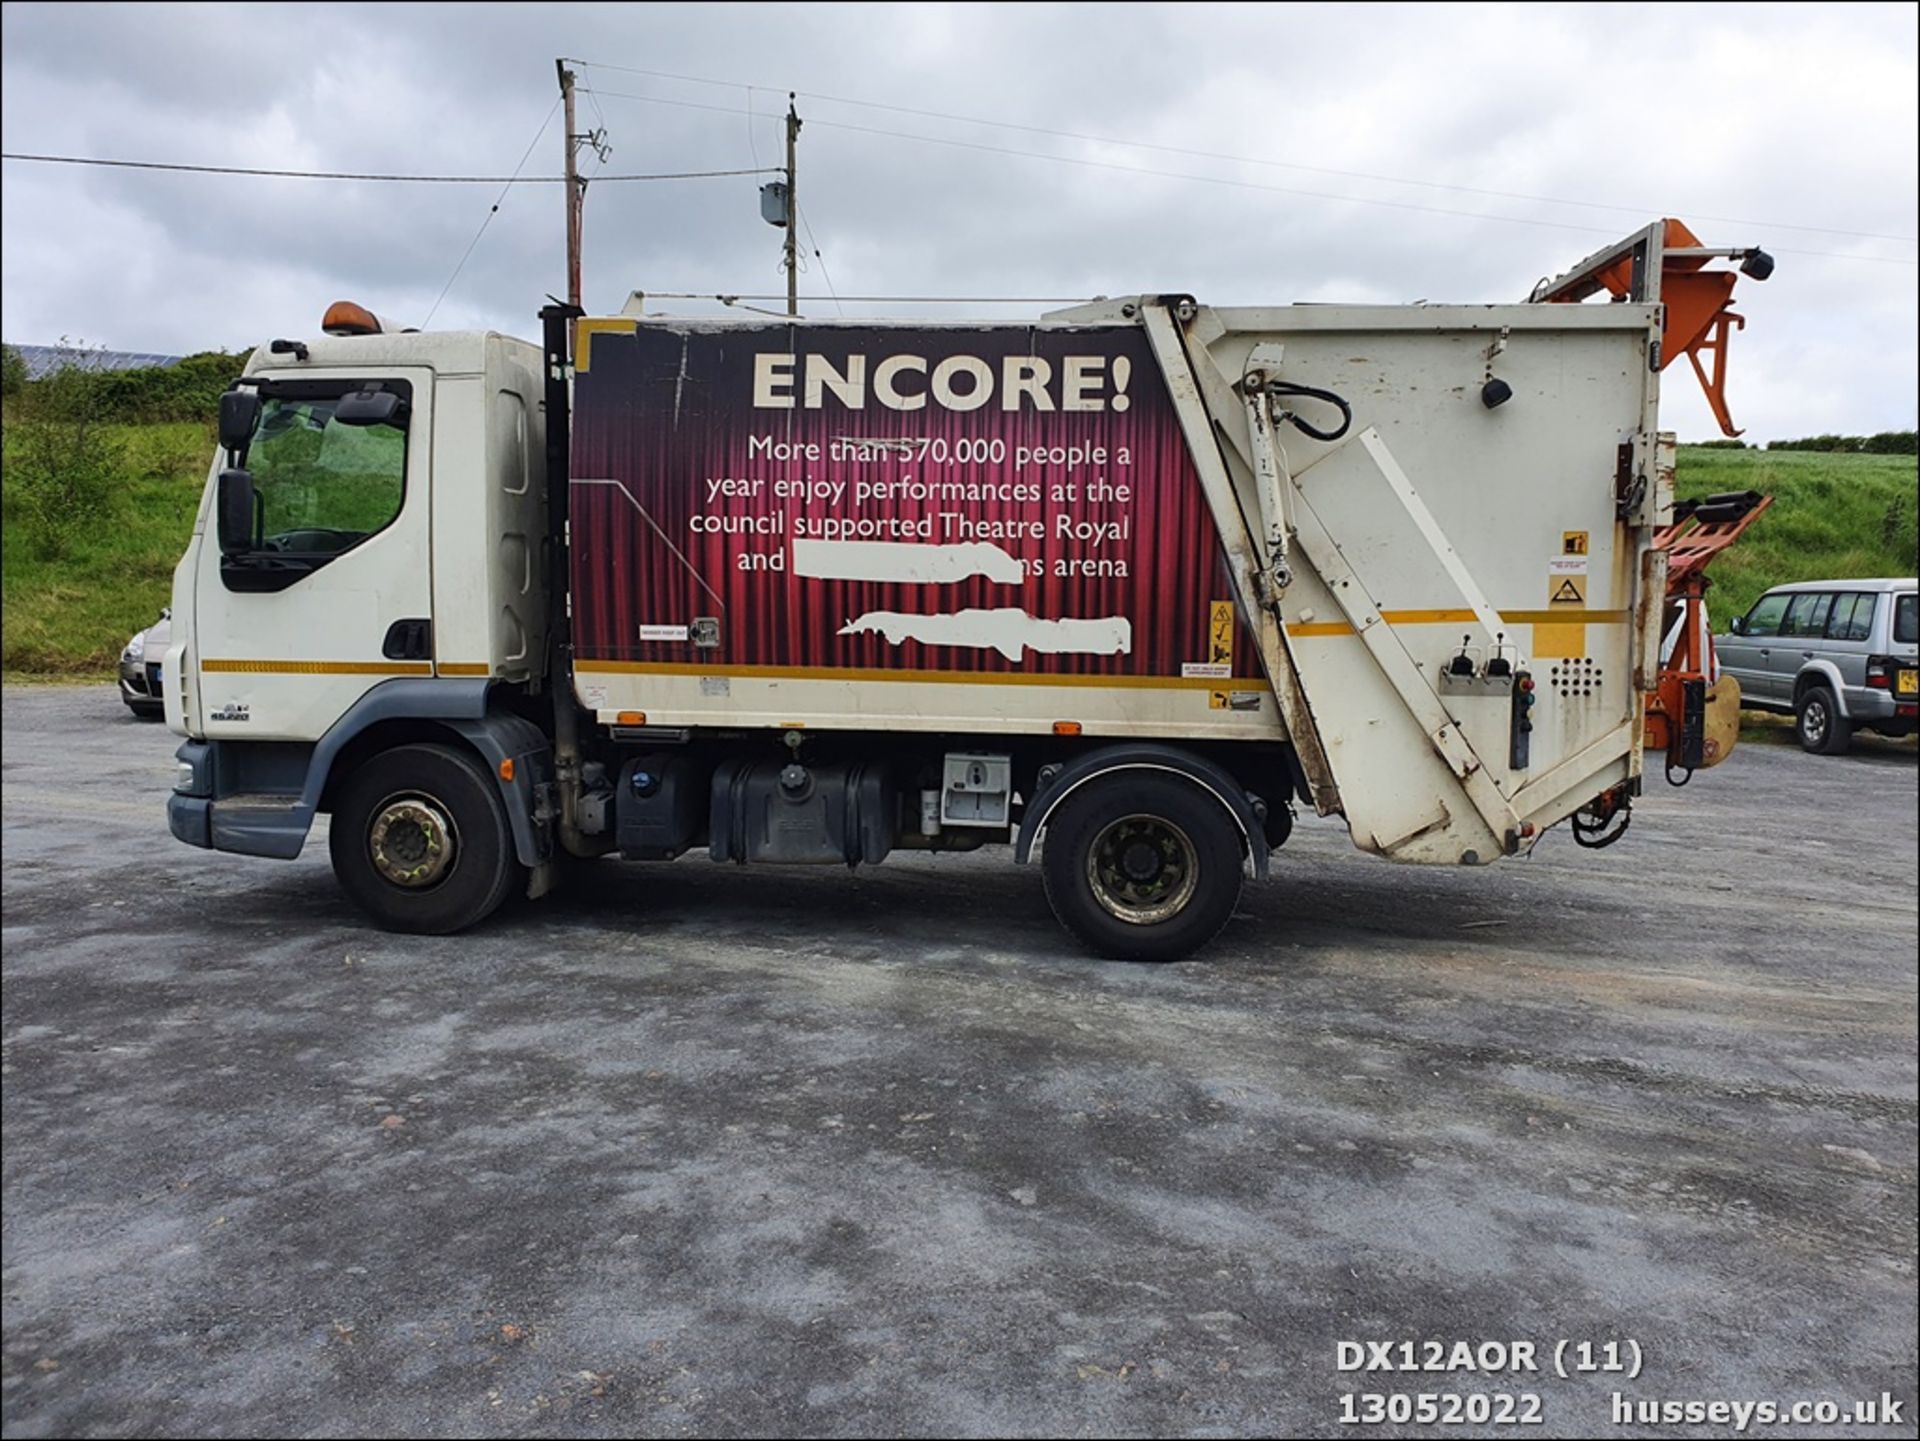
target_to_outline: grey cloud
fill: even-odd
[[[841,293],[1061,295],[1180,289],[1222,302],[1518,299],[1536,279],[1664,211],[1912,236],[1916,210],[1914,12],[1898,7],[1410,7],[1060,6],[229,7],[11,5],[5,9],[3,114],[8,149],[304,168],[497,174],[514,166],[553,100],[555,54],[742,82],[725,89],[591,68],[581,122],[608,128],[614,173],[754,165],[746,116],[614,97],[615,90],[728,109],[779,111],[785,88],[1178,147],[1627,208],[1602,210],[1118,147],[803,99],[801,201]],[[423,319],[498,193],[482,187],[382,186],[69,170],[9,163],[4,170],[4,306],[9,340],[84,336],[131,348],[187,350],[312,329],[327,301],[350,296],[410,322]],[[1710,241],[1768,244],[1782,261],[1771,283],[1742,287],[1750,328],[1734,342],[1735,411],[1760,437],[1914,424],[1916,284],[1913,244],[1700,221]],[[777,292],[778,235],[759,220],[753,178],[593,187],[588,204],[587,301],[615,309],[631,287]],[[532,334],[541,297],[563,287],[562,199],[556,186],[513,189],[434,320]],[[1668,421],[1690,437],[1710,433],[1707,411],[1684,370],[1668,372]],[[1133,166],[1100,169],[870,134],[848,125]],[[551,175],[561,156],[556,119],[527,167]],[[756,125],[759,163],[777,160],[779,124]],[[1236,188],[1138,172],[1198,173],[1275,189]],[[1391,200],[1403,209],[1282,191]],[[1896,262],[1823,258],[1795,251],[1865,254]]]

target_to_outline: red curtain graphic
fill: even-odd
[[[639,326],[636,333],[596,332],[576,383],[573,428],[572,556],[578,660],[756,666],[1179,677],[1183,663],[1208,661],[1210,603],[1230,596],[1216,532],[1160,374],[1141,333],[1135,328]],[[809,578],[796,573],[791,545],[803,526],[853,528],[863,521],[907,523],[910,535],[860,533],[849,537],[953,545],[997,523],[1017,538],[994,541],[1029,571],[1019,585],[978,576],[943,584]],[[930,614],[1007,608],[1047,620],[1126,618],[1132,643],[1125,654],[1024,652],[1017,662],[991,647],[889,641],[879,630],[840,634],[850,621],[873,612]],[[866,395],[856,410],[829,386],[808,406],[809,356],[841,378],[864,356]],[[1014,410],[1003,408],[1008,359],[1044,362],[1050,410],[1023,392]],[[878,400],[881,363],[899,355],[919,358],[892,377],[891,393],[928,396],[920,409],[892,409]],[[962,357],[944,392],[964,404],[984,376],[994,393],[970,410],[939,403],[930,376],[949,357]],[[699,616],[719,619],[720,647],[698,649],[676,632]],[[900,485],[978,486],[979,499],[901,496]],[[1235,647],[1235,674],[1258,674],[1243,633]],[[1080,397],[1100,409],[1064,409],[1074,357]],[[792,408],[755,407],[757,372],[761,399],[792,398]],[[1023,452],[1053,452],[1023,465]]]

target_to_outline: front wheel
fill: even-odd
[[[1814,754],[1833,755],[1845,753],[1850,746],[1852,727],[1848,720],[1841,715],[1832,692],[1824,687],[1811,687],[1796,704],[1796,732],[1803,749]]]
[[[1116,959],[1170,962],[1185,957],[1209,942],[1230,918],[1241,891],[1243,853],[1240,832],[1220,803],[1189,782],[1164,775],[1122,772],[1087,782],[1066,799],[1048,823],[1041,863],[1046,892],[1057,918],[1094,953]]]
[[[367,760],[345,781],[333,810],[328,844],[336,876],[346,893],[384,929],[417,934],[448,934],[478,923],[498,908],[524,872],[518,862],[499,786],[478,763],[460,751],[436,744],[417,744],[392,748]]]

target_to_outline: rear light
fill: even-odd
[[[1890,689],[1892,683],[1891,674],[1895,664],[1893,658],[1881,655],[1868,657],[1866,672],[1866,684],[1869,688]]]

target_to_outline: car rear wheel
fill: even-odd
[[[347,894],[384,929],[418,934],[450,934],[480,922],[499,907],[524,872],[517,859],[503,802],[494,779],[470,756],[444,745],[418,744],[398,747],[370,758],[348,778],[335,802],[328,843],[336,875]]]
[[[1832,692],[1824,687],[1810,687],[1796,704],[1796,729],[1800,745],[1810,753],[1828,755],[1845,753],[1850,745],[1852,730],[1850,722],[1841,715]]]
[[[1124,772],[1090,781],[1066,799],[1048,823],[1041,862],[1046,893],[1058,919],[1094,953],[1118,960],[1169,961],[1184,958],[1211,940],[1231,916],[1242,887],[1241,834],[1221,805],[1193,784],[1166,776]]]

